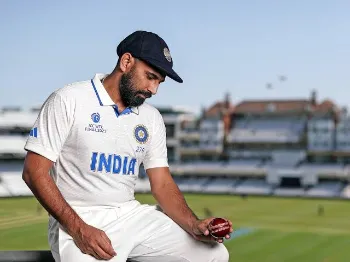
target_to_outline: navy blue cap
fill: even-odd
[[[164,40],[156,34],[151,32],[143,31],[136,31],[128,36],[123,40],[120,43],[117,48],[117,53],[119,57],[128,52],[133,56],[143,61],[152,66],[164,74],[177,82],[182,83],[183,81],[179,76],[173,69],[173,61],[168,47]]]

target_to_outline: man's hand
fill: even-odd
[[[49,173],[49,171],[53,165],[52,161],[40,155],[33,152],[28,152],[25,160],[22,178],[41,204],[60,224],[64,228],[67,230],[68,234],[72,236],[77,246],[83,253],[91,255],[98,259],[111,259],[116,254],[112,247],[111,242],[105,233],[102,231],[86,224],[71,207],[63,197]]]
[[[215,238],[210,235],[209,230],[209,226],[210,222],[214,219],[214,217],[210,217],[212,218],[209,218],[201,220],[197,220],[194,224],[192,230],[193,234],[192,232],[193,237],[197,240],[206,242],[215,241],[222,243],[224,240],[224,238]],[[232,233],[233,232],[232,223],[230,220],[226,220],[229,222],[230,228],[230,233]],[[228,233],[225,237],[225,239],[229,239],[230,237],[230,235]]]
[[[109,260],[114,257],[116,253],[113,248],[110,240],[104,231],[91,226],[87,224],[85,224],[78,228],[80,229],[76,232],[71,234],[77,247],[85,254],[88,254],[100,260]]]

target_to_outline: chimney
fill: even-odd
[[[311,93],[310,101],[313,106],[315,106],[317,103],[317,92],[314,88]]]
[[[225,109],[229,109],[230,108],[231,100],[231,96],[229,92],[228,91],[225,95],[225,101],[224,99],[225,103],[224,102],[225,105]]]

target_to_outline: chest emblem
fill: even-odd
[[[92,114],[91,113],[90,119],[91,119],[93,123],[89,123],[88,126],[85,127],[85,131],[89,131],[101,133],[106,133],[107,131],[100,122],[101,118],[100,114],[96,112]]]
[[[95,123],[99,123],[100,119],[100,114],[98,113],[93,113],[91,116],[91,120]]]
[[[145,144],[148,140],[149,136],[147,128],[143,125],[137,125],[134,130],[134,136],[137,142],[141,144]]]

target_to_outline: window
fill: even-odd
[[[271,103],[269,103],[268,105],[267,103],[266,110],[269,112],[273,112],[277,109],[276,108],[275,104]]]
[[[175,151],[174,147],[169,147],[167,148],[168,160],[170,162],[174,162],[176,160],[175,157]]]
[[[175,136],[175,125],[173,124],[168,124],[164,127],[166,127],[166,132],[167,138],[174,138]]]

